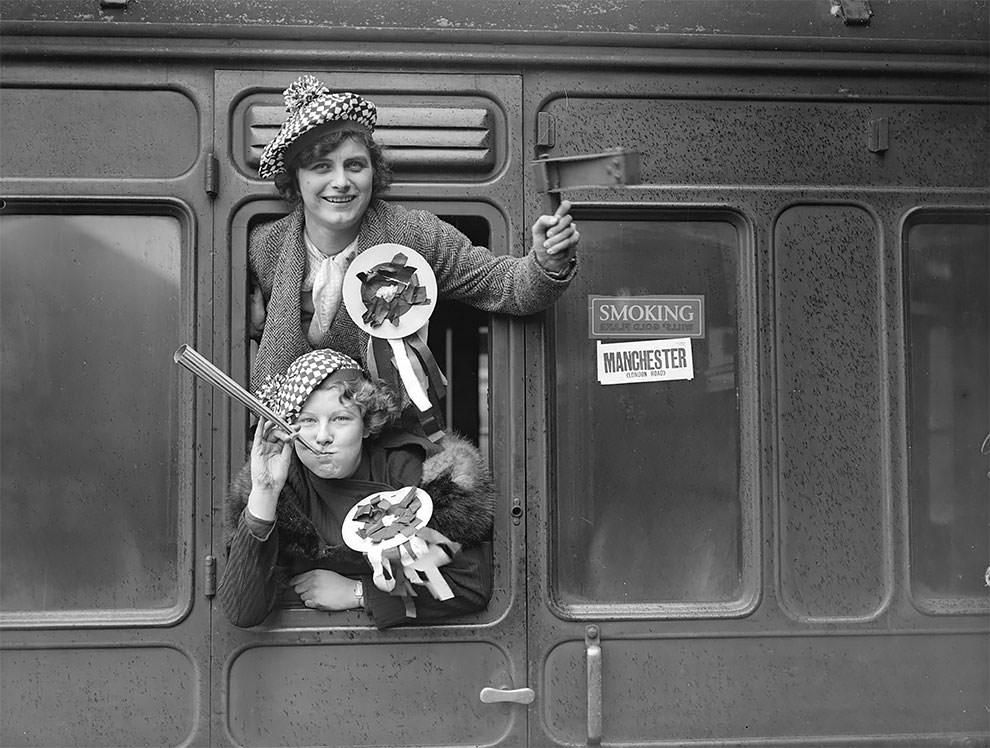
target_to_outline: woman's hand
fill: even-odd
[[[261,418],[256,428],[251,453],[251,472],[252,486],[248,502],[248,510],[259,519],[267,521],[274,519],[278,496],[286,482],[292,451],[292,435],[286,434],[269,421]]]
[[[358,599],[355,592],[357,581],[330,570],[316,569],[295,576],[289,581],[295,591],[300,596],[307,607],[326,611],[341,611],[359,607]]]
[[[563,275],[569,269],[572,259],[575,255],[580,236],[578,229],[569,213],[571,205],[568,201],[563,201],[553,216],[547,215],[540,216],[532,227],[533,247],[537,262],[547,271],[552,274]]]

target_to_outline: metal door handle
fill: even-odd
[[[505,689],[486,687],[480,691],[480,700],[485,703],[510,702],[525,704],[529,704],[533,702],[535,698],[535,693],[532,689],[527,687],[512,689]]]
[[[601,745],[603,733],[602,722],[602,650],[600,642],[600,632],[598,626],[592,625],[587,627],[585,640],[586,646],[587,688],[587,746],[597,746]]]

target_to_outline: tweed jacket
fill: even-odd
[[[450,433],[439,448],[420,436],[393,431],[365,444],[371,458],[373,479],[396,489],[406,485],[419,485],[431,496],[435,506],[429,525],[450,540],[464,546],[441,571],[455,592],[455,600],[439,602],[423,591],[416,599],[417,622],[427,622],[484,608],[491,593],[491,539],[495,488],[478,450],[464,439]],[[294,459],[288,479],[278,499],[274,528],[266,540],[259,540],[250,532],[244,512],[251,489],[250,463],[235,476],[224,506],[225,541],[229,554],[217,595],[225,614],[236,626],[258,625],[272,610],[290,575],[312,568],[325,568],[365,582],[366,606],[375,624],[381,629],[407,621],[402,601],[373,587],[370,567],[364,557],[341,544],[329,543],[306,511],[300,497],[305,490],[300,472],[305,469]]]
[[[568,286],[576,271],[574,266],[561,278],[550,276],[537,262],[532,253],[522,257],[497,256],[485,247],[473,246],[463,233],[426,211],[408,209],[376,199],[370,205],[362,221],[358,243],[358,253],[380,243],[397,243],[412,248],[424,256],[436,273],[440,298],[462,301],[485,311],[522,315],[534,314],[553,304]],[[262,224],[252,230],[249,239],[249,260],[251,272],[262,292],[266,312],[263,331],[251,379],[252,389],[258,389],[268,377],[284,373],[290,362],[315,348],[332,348],[365,363],[368,336],[355,325],[342,305],[329,329],[316,347],[310,344],[301,325],[300,293],[306,267],[303,208],[299,206],[292,213],[272,223]]]

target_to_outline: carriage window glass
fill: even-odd
[[[740,249],[739,230],[730,220],[588,220],[581,215],[581,271],[556,307],[554,344],[556,481],[553,526],[554,595],[561,604],[721,603],[738,599],[741,587],[741,517],[739,483],[739,415],[737,403],[737,281]],[[617,300],[613,309],[594,307],[605,331],[610,324],[648,340],[656,335],[688,335],[700,327],[704,336],[690,338],[694,379],[600,385],[596,346],[630,338],[591,339],[590,297],[642,299],[639,309]],[[683,306],[646,297],[699,296],[702,302]]]
[[[905,235],[908,272],[910,387],[910,493],[911,583],[915,597],[930,600],[985,595],[985,575],[990,554],[988,527],[990,523],[990,463],[986,441],[990,428],[990,227],[987,217],[929,214],[910,224]]]
[[[4,612],[167,608],[177,603],[178,508],[176,434],[176,373],[170,357],[180,338],[180,220],[166,215],[7,214],[0,215],[0,306],[2,310],[2,467],[0,598]]]

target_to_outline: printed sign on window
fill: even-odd
[[[597,342],[597,365],[598,381],[603,385],[675,380],[690,380],[694,378],[691,338],[672,339],[610,343]]]
[[[590,339],[615,338],[636,338],[647,339],[688,337],[705,338],[704,295],[647,296],[589,296],[589,335]]]

